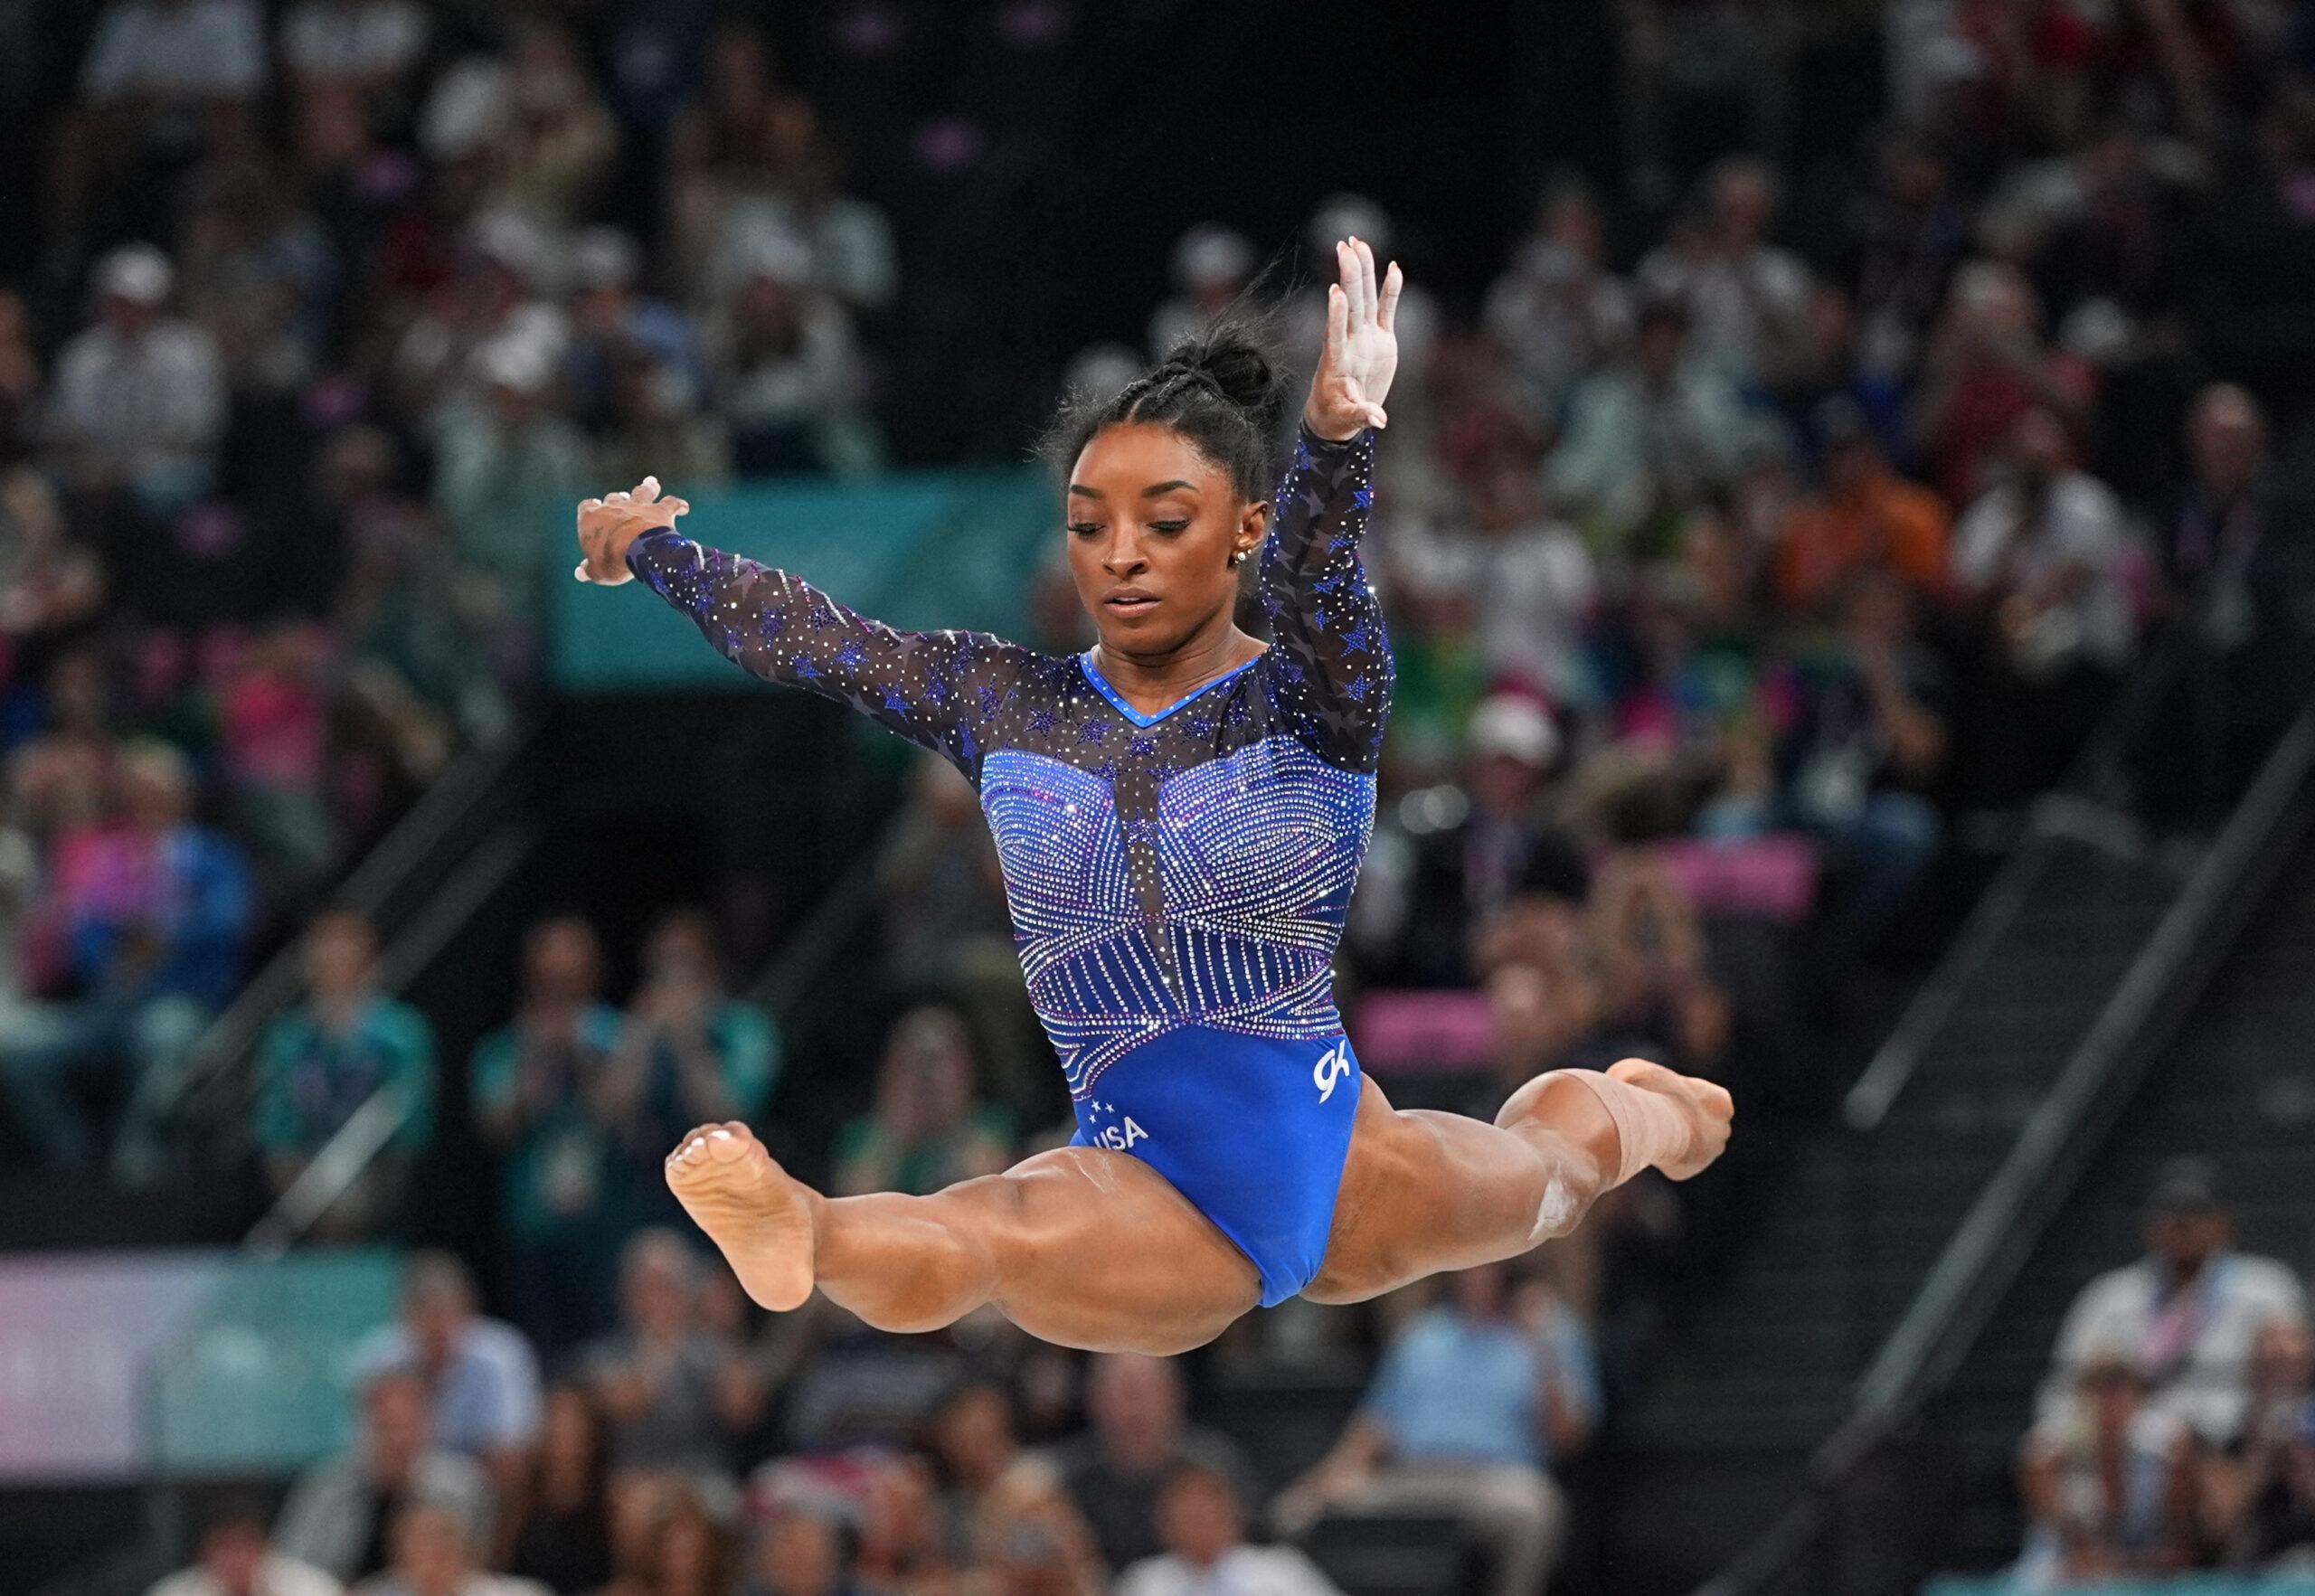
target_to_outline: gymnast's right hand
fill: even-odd
[[[583,501],[577,509],[577,530],[583,558],[573,574],[579,581],[617,586],[632,579],[625,558],[634,540],[647,531],[673,528],[676,518],[688,511],[687,502],[675,496],[661,497],[661,486],[656,477],[647,477],[633,489]]]

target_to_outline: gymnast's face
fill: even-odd
[[[1160,422],[1127,422],[1103,428],[1086,444],[1071,472],[1066,505],[1070,567],[1081,602],[1092,618],[1104,650],[1143,661],[1159,659],[1196,638],[1230,627],[1241,567],[1232,564],[1233,554],[1252,555],[1267,532],[1270,505],[1241,497],[1226,471],[1205,458],[1186,437]]]

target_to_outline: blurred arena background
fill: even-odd
[[[2315,1262],[2315,5],[2286,0],[1535,0],[1432,6],[1198,0],[21,0],[0,8],[0,1590],[42,1596],[882,1596],[1665,1593],[2314,1589],[2315,1412],[2302,1270]],[[1026,449],[1064,386],[1115,383],[1253,281],[1312,345],[1323,244],[1353,231],[1412,280],[1372,543],[1400,669],[1381,814],[1341,971],[1352,1034],[1396,1100],[1485,1113],[1538,1071],[1640,1053],[1728,1082],[1741,1105],[1733,1153],[1703,1180],[1627,1187],[1569,1242],[1355,1310],[1290,1303],[1175,1362],[1064,1356],[993,1323],[885,1337],[819,1304],[775,1319],[749,1309],[665,1195],[658,1159],[691,1122],[745,1117],[801,1176],[837,1189],[931,1187],[1065,1135],[1066,1100],[1021,992],[990,849],[957,779],[826,704],[754,687],[661,609],[571,584],[571,503],[655,471],[694,501],[696,535],[794,567],[873,615],[1078,646],[1052,489]]]

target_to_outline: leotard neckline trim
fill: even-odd
[[[1202,685],[1153,715],[1136,709],[1108,680],[1096,663],[1092,647],[1082,652],[1079,658],[1086,677],[1120,713],[1139,728],[1155,726],[1198,698],[1238,676],[1266,656],[1267,645],[1262,651]]]

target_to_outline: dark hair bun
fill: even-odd
[[[1243,411],[1265,433],[1278,432],[1283,425],[1289,379],[1274,354],[1269,328],[1243,316],[1226,316],[1172,346],[1158,372],[1180,371],[1210,384],[1226,401]]]

